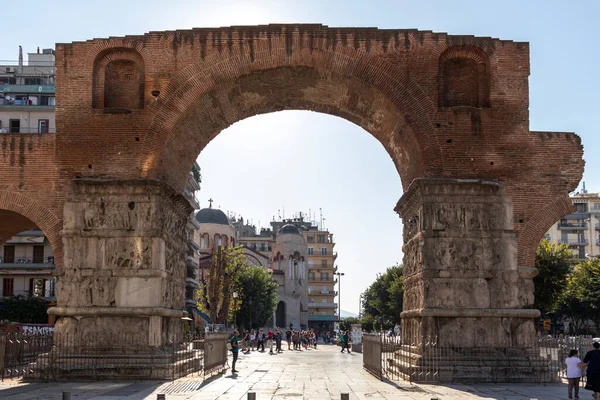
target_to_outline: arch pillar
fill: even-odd
[[[447,179],[416,179],[398,202],[396,210],[404,221],[404,310],[401,314],[404,351],[412,354],[409,373],[425,368],[432,359],[439,361],[440,380],[445,381],[524,381],[537,381],[536,370],[531,364],[542,360],[535,353],[536,338],[535,319],[540,315],[539,311],[529,308],[533,301],[533,288],[532,277],[529,270],[520,271],[517,261],[517,239],[514,231],[512,201],[504,193],[502,184],[488,181]],[[494,358],[491,368],[474,370],[470,362],[473,357]],[[452,352],[452,357],[444,357],[446,352]],[[409,368],[404,362],[399,368]],[[434,348],[427,343],[438,343]]]
[[[185,259],[186,252],[185,227],[191,208],[187,200],[164,183],[146,180],[90,180],[73,181],[71,193],[64,206],[64,222],[62,234],[64,248],[63,267],[57,277],[57,306],[49,310],[49,314],[60,317],[55,326],[55,342],[63,344],[63,351],[51,356],[55,366],[60,364],[69,365],[68,369],[58,369],[62,378],[86,376],[85,366],[77,367],[78,363],[66,359],[64,345],[72,348],[74,355],[84,351],[89,360],[98,357],[102,376],[117,379],[130,373],[144,375],[145,379],[164,378],[168,374],[164,369],[174,362],[172,352],[168,350],[169,343],[178,343],[183,332],[184,303]],[[117,348],[121,355],[108,365],[101,358]],[[142,355],[157,362],[141,366],[134,361]]]

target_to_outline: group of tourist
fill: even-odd
[[[571,350],[568,356],[565,360],[567,367],[568,393],[568,398],[572,400],[574,391],[574,399],[579,399],[579,383],[582,376],[582,368],[586,366],[586,380],[587,378],[586,389],[592,390],[594,399],[600,400],[600,342],[593,342],[593,349],[587,352],[583,360],[579,359],[577,350]]]
[[[243,330],[241,334],[236,334],[241,340],[241,348],[243,353],[247,354],[253,351],[265,352],[265,344],[271,354],[282,352],[282,342],[285,340],[288,346],[288,350],[292,350],[292,345],[294,350],[308,349],[309,347],[317,349],[318,334],[312,330],[304,330],[300,331],[289,328],[283,332],[280,328],[276,328],[273,332],[269,327],[266,331],[262,329],[254,330]]]

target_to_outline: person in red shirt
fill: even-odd
[[[270,350],[269,354],[273,355],[273,333],[269,327],[267,337],[268,343],[268,347],[269,345]]]

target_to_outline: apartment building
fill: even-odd
[[[338,294],[335,289],[337,268],[335,261],[338,255],[334,250],[335,243],[333,239],[333,234],[326,230],[321,230],[316,226],[312,226],[307,230],[303,231],[303,235],[308,247],[308,265],[309,327],[318,330],[334,330],[334,323],[338,321],[338,305],[335,301],[335,298]]]
[[[584,183],[584,190],[571,196],[575,211],[559,220],[544,236],[552,242],[568,244],[577,260],[581,260],[600,255],[600,193],[587,193]]]
[[[51,301],[56,301],[55,279],[52,275],[55,266],[53,252],[49,242],[41,230],[34,229],[22,232],[3,243],[0,247],[0,274],[1,286],[0,297],[21,296],[30,296],[41,297]]]
[[[339,321],[338,304],[335,299],[338,294],[335,289],[337,268],[335,264],[337,254],[334,250],[333,234],[326,230],[321,229],[318,224],[305,220],[303,213],[298,213],[295,218],[272,221],[270,229],[262,228],[260,233],[256,234],[256,227],[240,218],[233,222],[239,243],[265,255],[271,260],[276,260],[275,249],[277,236],[285,226],[294,226],[302,236],[303,243],[306,248],[306,267],[307,271],[306,280],[308,295],[308,327],[317,330],[333,330],[335,322]],[[273,264],[273,271],[278,273],[278,268]]]
[[[53,49],[47,49],[27,54],[27,60],[23,60],[23,49],[19,45],[19,52],[18,59],[13,61],[0,61],[0,133],[55,133],[55,87],[54,83],[55,71],[55,54]]]

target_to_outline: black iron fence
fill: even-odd
[[[192,377],[210,373],[223,369],[227,362],[227,333],[213,333],[190,335],[183,335],[176,339],[153,338],[148,341],[148,335],[119,335],[118,337],[104,338],[69,335],[46,334],[28,335],[20,333],[0,335],[0,375],[2,379],[23,378],[30,380],[48,381],[84,379],[89,380],[124,379],[147,380],[171,380],[183,377]]]
[[[561,381],[566,378],[566,367],[565,360],[572,349],[578,350],[579,356],[582,360],[586,352],[592,349],[592,337],[582,337],[546,336],[539,339],[533,348],[526,349],[514,348],[462,348],[441,346],[436,337],[416,339],[408,343],[403,342],[400,336],[377,333],[363,335],[363,368],[380,379],[403,380],[414,382],[488,381],[494,382],[515,381],[544,383]],[[585,384],[585,368],[583,372],[582,386]],[[456,368],[459,364],[461,375],[457,375]]]

